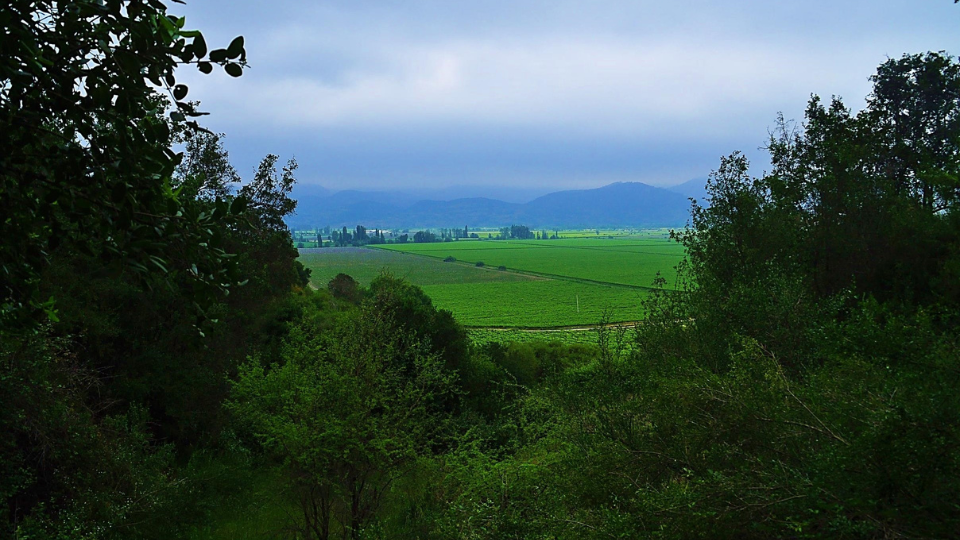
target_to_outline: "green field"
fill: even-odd
[[[639,305],[659,270],[669,279],[682,256],[682,248],[660,236],[649,235],[627,238],[590,238],[538,241],[467,241],[425,244],[386,245],[375,248],[329,248],[302,251],[301,262],[312,270],[312,283],[321,288],[338,273],[346,273],[366,285],[383,270],[423,288],[438,307],[451,310],[464,325],[477,328],[549,328],[594,325],[604,318],[612,322],[640,320],[642,316]],[[581,341],[588,336],[565,336],[564,341]],[[486,264],[482,267],[475,266],[478,260]],[[443,262],[453,256],[457,262]]]
[[[472,264],[480,262],[493,267],[504,266],[508,269],[545,276],[641,287],[651,287],[658,271],[669,278],[683,254],[683,247],[664,238],[600,239],[587,237],[583,239],[507,241],[481,240],[418,244],[392,244],[380,246],[376,248],[433,257],[442,260],[449,257]]]

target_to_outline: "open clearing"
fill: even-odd
[[[374,248],[330,248],[301,250],[301,262],[312,270],[312,283],[321,288],[338,273],[346,273],[365,286],[380,273],[386,271],[422,287],[438,307],[451,310],[462,323],[470,327],[551,328],[597,324],[605,317],[610,322],[635,321],[642,318],[639,305],[659,270],[672,285],[673,269],[683,256],[682,248],[660,236],[629,238],[587,238],[537,241],[492,241],[464,240],[446,243],[385,245]],[[455,257],[457,262],[442,262],[446,257]],[[478,261],[485,262],[484,267],[476,267]],[[497,270],[502,264],[507,271]]]

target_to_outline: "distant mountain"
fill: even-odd
[[[297,183],[294,187],[293,195],[298,198],[304,196],[323,197],[331,195],[334,192],[318,184],[303,184]]]
[[[703,205],[707,204],[706,178],[696,178],[680,184],[664,188],[670,191],[680,194],[686,197],[695,199],[699,204]]]
[[[645,227],[680,226],[686,222],[689,212],[689,200],[682,194],[636,182],[614,183],[597,189],[563,191],[547,194],[522,204],[482,197],[459,198],[451,200],[416,200],[411,193],[343,191],[326,196],[310,194],[298,197],[297,214],[287,220],[292,228],[333,227],[364,225],[385,228],[417,228],[466,226],[477,227],[497,227],[521,223],[534,228]]]
[[[449,227],[462,225],[475,226],[503,226],[518,222],[519,211],[525,206],[486,198],[469,198],[450,201],[422,201],[409,208],[404,219],[400,223],[407,227]]]
[[[569,227],[580,228],[620,226],[668,226],[684,224],[689,212],[689,202],[681,195],[642,183],[625,183],[621,182],[608,185],[597,189],[562,191],[543,196],[525,205],[522,212],[523,222],[538,227]]]
[[[402,189],[380,190],[343,190],[339,191],[331,190],[317,184],[296,184],[292,195],[297,199],[303,198],[336,196],[340,200],[346,199],[357,200],[377,200],[382,201],[389,199],[399,206],[403,206],[426,200],[439,201],[448,201],[471,198],[484,198],[519,204],[528,202],[536,198],[554,192],[550,189],[533,187],[461,185],[431,188],[414,187]]]

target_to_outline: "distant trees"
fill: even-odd
[[[531,239],[537,239],[536,233],[531,231],[529,227],[520,225],[513,225],[509,227],[503,227],[499,229],[498,239],[518,239],[522,240]]]
[[[429,231],[423,230],[424,231],[419,231],[414,234],[413,239],[414,243],[426,243],[437,242],[438,238],[436,234]]]
[[[383,232],[379,229],[375,229],[372,235],[368,232],[367,227],[361,225],[357,225],[351,234],[344,225],[340,231],[334,230],[330,232],[330,240],[333,246],[344,247],[349,246],[358,247],[370,244],[383,244],[388,242]]]

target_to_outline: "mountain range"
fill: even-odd
[[[594,189],[559,191],[538,196],[535,190],[510,190],[501,188],[497,194],[510,201],[476,195],[483,192],[481,188],[448,188],[440,192],[416,191],[348,191],[332,192],[315,185],[297,187],[293,195],[298,201],[296,214],[286,220],[290,228],[301,229],[327,226],[351,228],[359,224],[369,227],[390,228],[497,227],[521,224],[536,228],[653,227],[683,226],[688,220],[691,196],[704,204],[704,179],[696,179],[670,188],[660,188],[637,182],[620,182]]]

